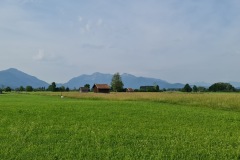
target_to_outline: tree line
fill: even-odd
[[[174,91],[191,92],[233,92],[240,91],[239,89],[237,89],[234,87],[229,83],[218,82],[213,84],[208,88],[207,88],[200,86],[193,85],[193,87],[192,87],[188,84],[186,84],[183,88],[177,89],[160,89],[160,87],[156,84],[155,84],[152,86],[141,86],[140,89],[135,89],[135,91],[144,92],[157,92],[170,91]],[[123,87],[124,85],[122,81],[121,77],[119,73],[117,73],[113,75],[111,85],[113,91],[118,92],[125,91]]]
[[[166,88],[161,89],[159,88],[161,87],[156,84],[155,84],[152,86],[143,86],[139,88],[141,89],[136,89],[133,91],[138,92],[156,92],[173,91],[192,92],[233,92],[240,91],[240,90],[233,87],[230,83],[226,83],[220,82],[219,83],[215,83],[208,88],[203,87],[194,85],[192,87],[188,84],[186,84],[183,88],[177,89],[164,89]],[[9,92],[10,92],[14,90],[17,91],[21,92],[24,91],[28,92],[37,91],[43,91],[62,92],[67,92],[71,90],[67,87],[65,88],[64,86],[58,87],[57,86],[55,82],[53,82],[48,86],[48,88],[43,87],[35,88],[31,87],[33,86],[27,86],[25,87],[21,86],[18,88],[13,89],[10,87],[4,87],[0,88],[0,94],[2,91]],[[111,81],[111,90],[115,92],[126,92],[126,88],[124,88],[124,84],[119,73],[118,72],[114,74]],[[89,89],[90,92],[90,86],[89,84],[85,84],[84,87]],[[80,90],[75,88],[74,88],[73,91]]]
[[[185,85],[182,89],[183,92],[236,92],[240,90],[238,89],[237,89],[234,87],[229,83],[217,82],[219,83],[215,83],[213,84],[208,88],[202,87],[198,87],[195,85],[192,87],[188,84]]]

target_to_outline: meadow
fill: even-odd
[[[240,94],[236,93],[182,93],[176,92],[154,93],[121,93],[101,94],[87,93],[81,94],[76,92],[62,93],[65,98],[60,98],[61,93],[43,92],[37,93],[11,93],[0,95],[0,159],[240,159]]]

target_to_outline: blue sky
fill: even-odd
[[[83,74],[91,74],[95,72],[110,73],[129,73],[138,76],[142,76],[158,78],[171,82],[189,83],[203,81],[211,83],[222,81],[226,82],[231,81],[240,81],[240,76],[239,72],[240,64],[240,0],[234,0],[121,0],[41,0],[0,0],[0,70],[11,68],[16,68],[48,82],[65,82],[74,77]]]

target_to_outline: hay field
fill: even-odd
[[[61,94],[66,97],[72,98],[83,99],[100,100],[131,101],[153,101],[163,103],[181,105],[204,107],[223,109],[230,110],[240,110],[240,93],[193,93],[171,92],[145,92],[123,93],[118,93],[112,92],[109,94],[99,94],[90,92],[90,93],[68,92],[59,93],[47,92],[49,93],[44,92],[39,94],[44,95],[60,96]]]

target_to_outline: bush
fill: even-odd
[[[13,90],[9,87],[6,87],[5,90],[5,92],[11,92]]]
[[[215,83],[209,87],[209,91],[214,92],[235,92],[236,90],[230,83],[226,83],[218,82],[220,83]]]
[[[33,91],[33,87],[31,86],[26,86],[26,91],[28,92],[32,92]]]

